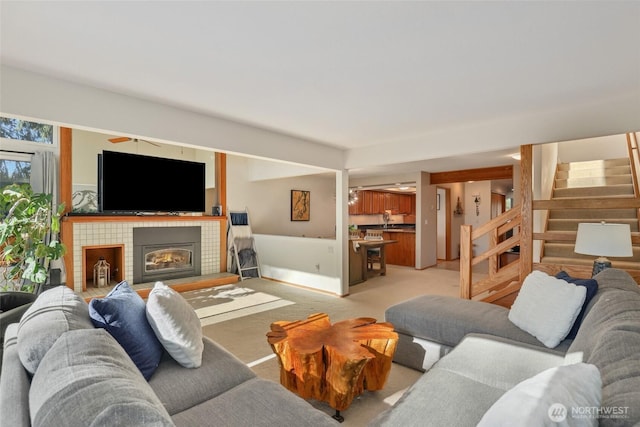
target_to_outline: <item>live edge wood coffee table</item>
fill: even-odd
[[[381,390],[384,386],[389,373],[398,338],[390,323],[378,323],[372,318],[360,318],[345,320],[331,324],[327,314],[320,313],[309,316],[306,320],[273,322],[267,335],[268,341],[279,360],[281,384],[291,391],[306,399],[314,399],[327,402],[336,411],[334,418],[341,422],[345,419],[339,413],[348,408],[354,398],[365,390]]]

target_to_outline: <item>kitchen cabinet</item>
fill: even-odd
[[[358,200],[353,204],[349,206],[349,215],[369,215],[382,214],[386,211],[390,211],[394,216],[399,214],[408,215],[415,213],[415,195],[411,194],[400,194],[387,192],[367,190],[358,191]]]
[[[398,214],[399,212],[399,201],[398,194],[392,193],[385,193],[385,210],[389,210],[393,214]]]
[[[349,205],[349,214],[352,215],[361,215],[365,213],[364,210],[364,200],[363,193],[365,192],[359,191],[358,194],[358,198],[353,204]]]
[[[372,204],[370,212],[372,214],[383,214],[385,209],[385,193],[382,192],[370,191],[372,195]]]
[[[412,210],[412,199],[414,200],[415,199],[410,196],[412,195],[400,195],[399,202],[399,213],[402,214],[411,214]]]
[[[399,231],[385,231],[383,234],[383,240],[395,240],[398,242],[386,246],[386,263],[396,265],[415,267],[415,232]]]

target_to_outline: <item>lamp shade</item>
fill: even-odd
[[[603,222],[599,223],[579,223],[577,233],[575,247],[574,251],[577,253],[602,257],[628,257],[633,256],[630,228],[629,224],[613,224]]]

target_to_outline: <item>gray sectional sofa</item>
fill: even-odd
[[[554,348],[548,348],[536,338],[513,324],[509,318],[509,309],[486,303],[439,296],[422,296],[394,305],[386,310],[385,319],[393,324],[400,337],[394,361],[426,373],[390,408],[371,422],[371,426],[432,426],[521,425],[577,425],[640,426],[640,288],[624,270],[608,269],[594,277],[598,285],[597,292],[584,307],[584,315],[574,340],[566,339]]]
[[[273,382],[258,378],[251,369],[219,345],[204,336],[201,364],[198,368],[185,368],[165,351],[148,382],[122,347],[105,328],[94,328],[89,318],[88,305],[65,286],[43,292],[20,322],[8,325],[5,335],[3,361],[0,377],[0,423],[4,426],[127,426],[265,426],[284,425],[307,426],[328,426],[337,424],[329,415],[315,409],[307,402]],[[39,304],[40,298],[49,298],[49,304]]]

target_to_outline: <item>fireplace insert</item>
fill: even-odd
[[[201,275],[201,227],[144,227],[133,229],[133,283],[142,283],[196,276]]]

